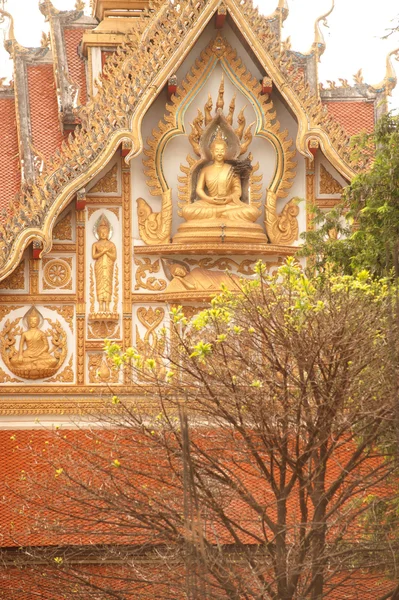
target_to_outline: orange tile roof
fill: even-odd
[[[123,516],[129,513],[132,492],[144,487],[143,500],[149,495],[156,501],[158,491],[165,498],[165,485],[169,489],[169,478],[165,478],[165,466],[170,474],[169,463],[162,465],[158,444],[126,429],[121,431],[87,430],[61,430],[57,433],[42,430],[0,431],[3,471],[0,480],[0,544],[3,548],[26,546],[44,546],[71,545],[75,547],[96,544],[143,545],[147,550],[155,543],[162,543],[163,533],[148,529],[145,520],[136,524]],[[128,477],[134,473],[133,483],[113,508],[109,506],[106,511],[90,522],[85,518],[76,523],[73,519],[86,507],[66,504],[67,500],[59,495],[63,488],[62,479],[54,478],[55,465],[66,464],[72,459],[72,473],[78,474],[79,462],[74,460],[75,444],[84,444],[83,453],[88,461],[96,460],[89,471],[85,465],[82,475],[84,495],[98,476],[107,494],[119,493],[124,480],[123,469],[115,471],[115,479],[109,479],[106,470],[111,458],[118,456],[123,464],[128,465]],[[339,588],[329,593],[330,600],[374,600],[392,586],[380,576],[362,571],[352,573],[338,572],[329,584]],[[227,493],[223,501],[224,510],[233,516],[243,542],[252,545],[260,535],[259,523],[247,504]],[[30,572],[29,566],[24,571],[29,579],[23,583],[23,576],[11,567],[0,572],[0,598],[3,599],[2,591],[18,589],[19,594],[6,596],[7,600],[31,600],[32,583],[41,575],[43,570]],[[232,477],[237,468],[254,497],[264,504],[270,514],[275,508],[275,501],[256,470],[245,460],[242,466],[235,460],[231,467]],[[44,479],[50,482],[44,502],[62,510],[69,533],[55,534],[51,529],[51,516],[34,500],[42,497],[41,484]],[[217,456],[223,456],[227,462],[235,447],[230,437],[225,441],[213,430],[200,440]],[[217,519],[207,531],[208,541],[216,534],[219,542],[229,544],[231,540]],[[345,462],[345,452],[343,448],[330,460],[329,477],[335,478]],[[288,509],[290,522],[298,522],[296,491]],[[120,583],[123,566],[108,567],[107,577]],[[177,487],[173,486],[173,503],[181,501],[181,486],[177,480]],[[46,518],[47,528],[38,526],[35,519],[39,516]],[[69,598],[68,593],[64,596],[53,596],[49,585],[49,594],[41,597],[52,599]],[[148,599],[156,597],[149,578]],[[134,599],[131,587],[124,597]],[[140,452],[132,463],[132,450]],[[59,520],[60,514],[57,510],[53,518]],[[50,471],[50,478],[46,473],[51,462]],[[135,464],[131,474],[130,464]],[[15,587],[15,581],[23,587]],[[102,503],[94,502],[99,508]],[[52,497],[53,483],[55,495]],[[94,504],[87,502],[88,508]],[[152,511],[149,504],[148,515]]]
[[[15,111],[15,100],[12,96],[7,98],[0,98],[0,116],[1,124],[0,147],[0,210],[4,208],[8,208],[8,203],[15,195],[19,190],[21,178],[20,169],[17,129]]]
[[[27,69],[32,137],[32,143],[35,150],[43,154],[47,161],[61,144],[64,138],[60,128],[58,116],[58,106],[54,79],[53,64],[37,64],[35,65],[28,65]]]
[[[349,135],[357,134],[363,131],[370,133],[374,130],[374,102],[350,101],[341,101],[335,100],[333,101],[323,102],[327,108],[330,115],[337,120]]]

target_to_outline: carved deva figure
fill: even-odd
[[[99,305],[99,311],[103,313],[110,313],[110,305],[112,297],[113,287],[114,266],[117,256],[116,247],[114,243],[110,241],[111,233],[111,228],[109,222],[103,214],[95,227],[94,232],[98,240],[92,247],[92,257],[95,261],[95,266],[96,294]]]
[[[252,129],[254,122],[245,128],[244,106],[237,117],[237,128],[233,129],[233,119],[235,107],[235,96],[231,101],[227,117],[223,114],[224,100],[224,82],[222,78],[216,105],[215,117],[211,116],[212,100],[210,96],[205,106],[205,129],[201,110],[191,126],[193,131],[188,137],[192,147],[199,160],[188,157],[189,166],[180,167],[186,177],[179,177],[179,181],[185,185],[179,187],[179,213],[184,219],[173,239],[173,243],[185,244],[196,242],[218,244],[226,242],[251,243],[267,243],[267,239],[262,227],[256,222],[261,215],[260,205],[261,193],[261,176],[253,176],[259,165],[251,166],[252,155],[240,161],[239,157],[246,153],[253,138]]]
[[[1,336],[1,354],[6,365],[14,374],[27,379],[37,379],[44,378],[54,375],[64,361],[67,352],[66,335],[58,322],[54,323],[47,318],[51,328],[45,332],[41,329],[44,319],[36,307],[32,306],[23,318],[23,322],[26,328],[24,332],[18,325],[20,318],[11,323],[7,322]],[[52,347],[50,351],[48,337],[51,337]],[[18,350],[16,338],[20,334]]]

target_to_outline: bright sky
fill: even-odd
[[[328,28],[322,27],[327,47],[320,64],[320,80],[324,82],[335,79],[339,85],[338,78],[348,79],[351,84],[353,75],[362,67],[365,82],[375,85],[381,81],[385,74],[386,55],[392,50],[399,47],[399,33],[394,34],[386,40],[381,39],[393,23],[399,23],[399,6],[397,0],[335,0],[335,7],[328,19]],[[288,0],[290,11],[284,27],[283,37],[291,36],[292,49],[306,53],[313,41],[315,19],[330,9],[332,0]],[[27,46],[40,46],[41,31],[48,29],[38,8],[38,0],[5,0],[5,8],[14,15],[16,36],[21,44]],[[0,45],[0,76],[10,76],[11,67],[8,55]],[[257,0],[259,6],[264,14],[271,14],[279,0]],[[75,0],[53,0],[54,7],[63,10],[74,9]],[[394,91],[391,102],[391,109],[399,109],[399,84]],[[399,62],[393,62],[399,78]]]

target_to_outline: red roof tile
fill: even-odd
[[[80,86],[80,104],[84,105],[87,101],[87,91],[85,65],[84,61],[78,54],[78,47],[81,41],[84,32],[83,28],[65,29],[64,34],[69,74],[71,81]]]
[[[324,103],[328,110],[329,114],[337,120],[349,135],[357,134],[363,131],[370,133],[374,130],[374,103],[370,102],[352,101],[329,101]]]
[[[59,147],[64,138],[61,132],[58,116],[58,107],[54,79],[53,64],[41,64],[39,65],[31,65],[27,67],[32,139],[32,143],[35,150],[43,154],[46,160],[53,155],[57,147]]]
[[[20,170],[17,129],[15,111],[15,100],[12,96],[11,98],[0,98],[1,135],[0,136],[0,209],[8,207],[8,203],[15,195],[18,192],[20,184]]]
[[[156,500],[158,492],[164,497],[168,490],[170,481],[163,467],[170,473],[170,464],[166,465],[159,454],[158,444],[128,430],[99,431],[62,429],[57,433],[42,430],[0,431],[0,443],[4,468],[0,481],[0,538],[2,547],[29,545],[43,546],[64,545],[118,544],[123,545],[142,544],[144,534],[147,548],[153,543],[162,543],[162,535],[153,532],[150,540],[145,522],[136,523],[130,518],[126,520],[120,508],[125,498],[128,513],[133,490],[137,495],[143,487],[143,500],[149,494]],[[55,473],[55,466],[72,464],[73,473],[82,476],[84,498],[88,499],[87,493],[97,476],[101,478],[101,484],[112,499],[114,490],[119,496],[124,484],[128,482],[115,513],[108,507],[94,523],[85,518],[74,524],[70,519],[80,516],[82,508],[62,496],[64,474],[58,479]],[[339,587],[328,596],[333,600],[374,600],[392,585],[378,576],[362,571],[351,573],[336,573],[332,587]],[[225,494],[223,504],[226,514],[232,514],[239,528],[243,527],[241,538],[244,543],[254,544],[260,533],[258,521],[248,505],[230,494]],[[266,507],[270,515],[275,509],[275,501],[266,488],[256,468],[244,461],[242,467],[238,460],[230,465],[232,478],[237,469],[239,477],[244,477],[252,495]],[[47,519],[46,512],[36,501],[42,497],[41,482],[49,477],[46,473],[50,467],[50,483],[43,503],[61,507],[68,533],[55,535],[52,530],[50,514],[46,528],[39,528],[40,517]],[[201,441],[217,456],[223,455],[228,464],[236,446],[231,439],[219,438],[217,431],[211,430]],[[346,461],[348,448],[342,447],[329,462],[328,478],[335,478]],[[83,473],[73,470],[80,468],[74,457],[76,443],[82,449],[82,441],[86,460],[96,460],[96,468],[89,469],[85,466]],[[0,574],[0,599],[3,590],[16,589],[12,581],[14,576],[22,584],[17,573],[11,567]],[[207,533],[209,541],[216,534],[220,543],[231,543],[215,515],[215,520]],[[116,470],[110,480],[106,473],[107,466],[115,456],[119,457],[121,464],[128,465],[125,481],[124,468]],[[289,522],[294,523],[297,518],[297,497],[294,489],[289,508]],[[181,501],[180,480],[173,479],[173,503]],[[10,595],[7,599],[29,600],[35,597],[20,589],[20,594]],[[28,590],[32,590],[33,581],[39,572],[30,573],[27,566]],[[115,580],[121,582],[121,565],[116,565]],[[68,593],[64,596],[52,596],[51,591],[42,598],[69,598]],[[148,598],[157,597],[149,582]],[[124,597],[134,599],[131,589]],[[132,449],[137,455],[132,463]],[[60,519],[58,509],[54,519]],[[372,468],[377,463],[371,458]],[[92,502],[86,502],[85,506],[92,506]],[[32,496],[26,497],[27,490]],[[96,505],[101,509],[101,501]],[[113,576],[109,571],[111,582]]]

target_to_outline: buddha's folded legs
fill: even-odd
[[[220,219],[224,218],[228,220],[255,222],[260,215],[260,211],[257,207],[248,205],[243,203],[239,205],[233,204],[227,204],[220,206],[212,206],[207,201],[199,200],[191,204],[184,206],[182,210],[182,216],[187,221],[206,219]]]

